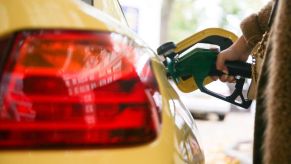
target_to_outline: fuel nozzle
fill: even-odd
[[[197,33],[176,44],[172,42],[168,42],[163,44],[157,49],[157,53],[163,62],[166,69],[167,77],[173,80],[180,90],[187,92],[194,91],[199,87],[200,91],[212,96],[239,106],[244,108],[248,108],[252,101],[247,99],[242,93],[244,84],[246,78],[251,78],[251,64],[240,61],[226,61],[225,64],[229,70],[228,75],[237,77],[235,89],[231,95],[224,95],[212,91],[204,86],[209,83],[207,80],[209,76],[222,76],[224,73],[216,69],[216,60],[220,50],[224,50],[231,45],[237,37],[232,33],[217,29],[207,29]]]

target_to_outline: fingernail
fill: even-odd
[[[221,71],[225,74],[228,74],[228,71],[224,69],[224,70]]]

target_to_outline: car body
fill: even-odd
[[[182,92],[172,83],[173,86],[179,95],[182,101],[189,110],[193,116],[193,117],[197,118],[201,118],[204,119],[209,117],[214,116],[220,121],[223,121],[228,113],[231,111],[231,104],[229,103],[201,92],[201,91],[197,90],[193,92],[187,93]],[[217,81],[216,81],[206,85],[208,89],[217,93],[227,96],[231,94],[230,89],[227,85],[221,82]]]
[[[0,4],[0,56],[1,60],[0,79],[0,163],[10,164],[23,163],[27,164],[72,163],[76,164],[81,163],[137,163],[141,164],[152,163],[162,164],[175,163],[204,163],[204,155],[198,140],[197,128],[193,119],[168,81],[164,67],[153,51],[133,32],[128,27],[117,0],[100,0],[88,1],[92,6],[78,0],[2,0]]]

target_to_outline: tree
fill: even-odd
[[[160,35],[160,42],[163,43],[167,41],[168,40],[169,22],[172,11],[172,7],[173,7],[174,0],[164,0],[162,1],[161,18]]]
[[[214,27],[218,27],[226,29],[231,31],[239,35],[241,31],[239,25],[241,20],[251,13],[257,11],[262,6],[265,0],[261,0],[257,1],[249,0],[242,1],[236,0],[232,1],[226,0],[177,0],[179,1],[171,0],[162,0],[161,18],[160,37],[160,42],[163,43],[168,41],[172,41],[177,42],[191,35],[196,32],[205,28]]]

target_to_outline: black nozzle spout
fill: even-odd
[[[171,42],[167,42],[163,44],[159,47],[158,46],[157,53],[157,54],[161,56],[168,57],[172,58],[176,55],[174,51],[176,47],[175,43]]]

